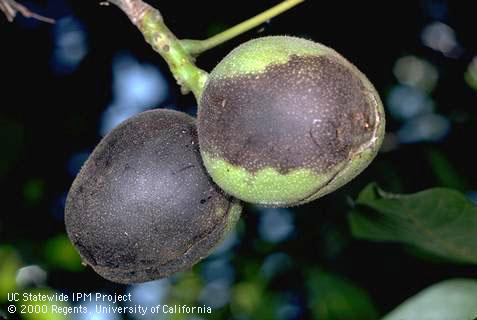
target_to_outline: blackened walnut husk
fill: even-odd
[[[209,178],[201,162],[194,119],[184,113],[168,110],[155,110],[142,113],[124,122],[105,137],[95,149],[76,178],[69,192],[66,204],[65,222],[69,237],[80,253],[84,261],[103,277],[115,282],[128,283],[142,282],[160,278],[188,268],[209,254],[212,248],[218,244],[225,234],[236,222],[240,209],[238,202],[225,195]]]
[[[376,90],[366,76],[337,52],[321,44],[300,38],[284,36],[270,36],[251,40],[239,46],[226,56],[211,72],[200,99],[198,117],[198,130],[202,156],[206,169],[214,181],[226,192],[244,201],[267,206],[283,207],[302,204],[314,200],[335,190],[350,181],[366,168],[377,154],[384,136],[385,118],[382,104]]]
[[[201,134],[202,148],[216,152],[227,161],[253,172],[266,167],[272,167],[283,173],[298,168],[308,168],[318,171],[326,170],[347,159],[350,152],[357,149],[372,137],[375,119],[375,111],[368,98],[362,93],[365,89],[360,80],[347,68],[331,56],[292,56],[286,64],[271,65],[259,74],[243,75],[220,79],[214,78],[210,80],[202,98],[203,111],[201,115],[202,123],[206,128]]]

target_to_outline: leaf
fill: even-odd
[[[314,319],[325,320],[340,320],[344,319],[363,320],[370,320],[377,319],[378,313],[373,303],[367,293],[362,289],[356,286],[350,282],[336,275],[317,270],[309,271],[307,279],[307,286],[309,293],[309,305]]]
[[[377,241],[393,241],[413,245],[432,254],[459,262],[472,263],[477,263],[477,207],[473,204],[461,193],[451,189],[435,188],[409,195],[401,195],[386,193],[379,189],[375,184],[371,184],[362,191],[356,202],[357,206],[350,214],[349,221],[353,235],[359,238]]]
[[[452,279],[433,285],[407,300],[386,316],[381,320],[474,320],[477,316],[477,281],[469,279]]]
[[[46,262],[49,264],[50,268],[61,268],[71,272],[82,271],[84,268],[81,263],[81,259],[79,255],[66,235],[67,234],[60,234],[47,240],[44,247],[44,254]]]
[[[231,298],[230,309],[235,319],[275,319],[280,318],[278,314],[285,309],[281,309],[279,308],[289,306],[288,299],[272,291],[267,289],[263,280],[258,277],[254,279],[248,279],[245,281],[235,284],[231,292]]]
[[[437,149],[430,149],[428,152],[428,156],[429,164],[437,178],[440,185],[444,187],[456,189],[461,191],[467,189],[467,184],[465,180],[459,173],[451,162],[444,153]]]
[[[15,291],[16,287],[16,274],[18,270],[21,266],[21,262],[17,254],[13,248],[5,245],[1,245],[0,248],[0,302],[6,302],[7,294]]]

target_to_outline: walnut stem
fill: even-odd
[[[180,86],[183,93],[185,94],[192,90],[197,100],[201,93],[208,75],[206,72],[198,68],[194,63],[194,59],[189,53],[185,51],[177,37],[167,28],[159,11],[141,0],[109,0],[109,2],[118,6],[128,17],[131,21],[141,32],[146,40],[152,47],[157,52],[165,59],[172,73]]]
[[[297,5],[304,2],[306,0],[286,0],[263,12],[224,31],[205,40],[191,40],[187,39],[181,40],[183,46],[191,55],[196,56],[229,40],[239,35],[256,27],[278,15],[283,13]]]
[[[183,93],[185,94],[192,90],[198,102],[209,74],[195,65],[195,57],[201,53],[214,47],[238,35],[251,29],[275,16],[276,16],[305,1],[306,0],[286,0],[276,6],[213,37],[205,40],[179,40],[167,27],[164,22],[163,18],[158,10],[141,0],[107,0],[104,4],[112,3],[120,8],[128,17],[131,21],[142,33],[145,39],[152,47],[157,52],[163,57],[168,64],[171,71],[180,86]]]

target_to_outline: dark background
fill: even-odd
[[[219,319],[347,319],[348,309],[354,310],[356,319],[372,319],[376,314],[383,315],[407,298],[434,283],[452,277],[477,277],[476,267],[452,265],[425,257],[409,248],[391,244],[379,244],[352,239],[346,220],[353,199],[364,186],[375,180],[387,191],[409,193],[436,186],[450,187],[463,191],[472,199],[477,199],[475,138],[477,134],[477,46],[475,39],[475,1],[308,1],[258,28],[202,55],[197,62],[202,69],[211,70],[217,62],[238,44],[258,36],[287,34],[308,38],[334,48],[364,72],[380,92],[387,112],[387,135],[382,151],[368,169],[353,182],[333,194],[301,207],[289,209],[265,209],[247,205],[235,236],[222,251],[196,266],[193,270],[150,286],[119,286],[102,279],[88,268],[83,268],[65,236],[63,212],[66,193],[82,162],[108,129],[107,123],[152,107],[169,107],[195,114],[196,104],[192,95],[182,96],[161,57],[153,51],[123,13],[113,6],[102,7],[95,1],[44,0],[23,3],[33,10],[57,20],[56,26],[20,17],[11,23],[0,17],[0,196],[0,302],[6,302],[3,295],[10,290],[51,290],[68,293],[85,291],[114,292],[143,289],[147,297],[193,305],[211,304],[220,295],[226,299],[214,307],[214,315],[201,317]],[[206,38],[270,7],[279,1],[161,1],[150,2],[158,6],[171,30],[180,38]]]

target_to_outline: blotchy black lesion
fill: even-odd
[[[253,75],[246,75],[223,78],[211,76],[200,102],[199,118],[200,142],[202,150],[223,158],[232,164],[244,167],[253,173],[265,167],[272,167],[283,173],[299,168],[309,168],[319,171],[325,170],[346,160],[349,155],[371,138],[376,124],[375,113],[376,104],[369,98],[368,90],[359,75],[338,57],[326,55],[324,56],[291,56],[288,63],[270,66],[257,77]]]

